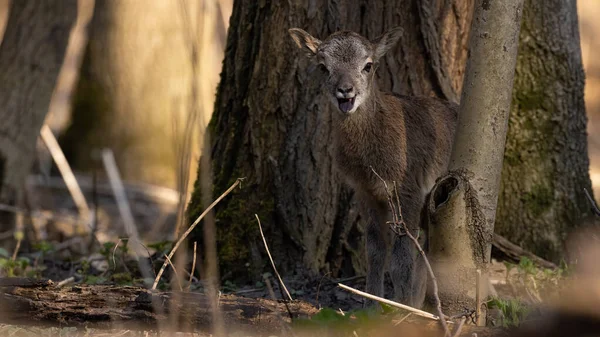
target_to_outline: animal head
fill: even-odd
[[[372,41],[356,33],[348,31],[339,31],[332,34],[322,41],[314,37],[302,29],[296,28],[289,29],[289,33],[299,48],[303,50],[310,60],[315,63],[326,78],[325,89],[332,103],[344,114],[352,114],[361,106],[372,93],[373,76],[381,57],[393,47],[402,35],[402,28],[396,27]]]

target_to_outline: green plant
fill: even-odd
[[[51,243],[47,241],[41,241],[39,242],[38,242],[33,245],[33,249],[37,251],[42,255],[47,254],[54,251],[54,245]]]
[[[158,255],[161,256],[169,253],[171,250],[173,246],[173,241],[169,241],[165,240],[166,241],[154,242],[156,243],[147,244],[148,248],[155,249]]]
[[[102,284],[107,282],[108,281],[105,277],[101,276],[90,275],[86,275],[85,277],[84,275],[83,283],[88,284]]]
[[[100,252],[98,252],[108,260],[112,254],[113,251],[116,244],[112,242],[105,242],[100,250]]]
[[[82,259],[80,263],[81,268],[76,271],[84,276],[87,275],[90,273],[91,266],[90,262],[86,259]]]
[[[304,330],[308,330],[316,333],[326,331],[329,335],[343,336],[368,335],[368,332],[381,326],[382,324],[389,323],[400,314],[405,312],[404,311],[381,303],[380,307],[375,306],[370,308],[353,310],[345,313],[340,310],[336,310],[329,308],[322,308],[319,312],[308,319],[298,319],[294,320],[293,325],[295,329]]]
[[[503,327],[518,327],[525,318],[529,314],[530,310],[528,306],[520,301],[516,299],[507,299],[493,298],[487,302],[488,308],[492,309],[495,308],[501,312],[502,316],[501,323]]]
[[[133,278],[131,274],[129,273],[121,272],[123,273],[116,273],[112,274],[111,279],[114,282],[120,285],[133,285]]]
[[[234,283],[229,280],[225,280],[222,286],[222,290],[224,291],[231,292],[235,291],[239,288]]]
[[[30,260],[24,257],[20,257],[14,260],[9,257],[0,257],[0,270],[8,277],[22,276],[26,276],[27,269],[30,265]]]
[[[10,258],[10,253],[5,249],[0,247],[0,258]]]
[[[526,257],[523,257],[518,264],[513,264],[508,262],[504,262],[506,269],[506,282],[511,288],[515,297],[526,298],[535,303],[541,302],[557,294],[561,286],[563,280],[568,273],[568,266],[563,262],[558,268],[552,269],[538,267],[533,261]]]

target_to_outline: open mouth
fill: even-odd
[[[342,112],[347,113],[352,110],[355,101],[355,97],[351,97],[353,98],[337,98],[339,107]]]

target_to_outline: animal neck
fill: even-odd
[[[370,132],[372,129],[377,127],[377,115],[381,108],[380,92],[374,88],[362,104],[358,107],[356,111],[350,115],[345,117],[340,125],[343,131],[352,133],[361,132]]]

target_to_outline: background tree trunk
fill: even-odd
[[[35,145],[46,115],[68,42],[71,28],[76,20],[77,0],[49,0],[40,2],[30,1],[11,1],[7,24],[0,48],[0,121],[0,195],[0,203],[14,205],[20,200],[23,190],[26,177],[35,158]],[[0,232],[8,230],[12,227],[12,221],[5,217],[0,222]]]
[[[460,89],[466,56],[466,46],[472,14],[472,1],[434,1],[428,0],[331,2],[327,1],[267,1],[239,0],[234,3],[223,67],[213,116],[208,128],[212,144],[214,195],[218,196],[239,177],[246,178],[241,188],[220,203],[216,211],[218,252],[223,278],[245,279],[267,270],[261,257],[263,250],[254,213],[259,215],[278,269],[287,274],[299,270],[329,273],[334,277],[364,272],[363,226],[354,204],[352,192],[342,183],[332,164],[331,130],[338,117],[320,93],[320,85],[311,80],[312,70],[298,52],[287,32],[288,28],[301,27],[320,39],[341,28],[357,31],[369,38],[374,38],[393,26],[402,26],[406,34],[393,52],[388,53],[377,73],[381,88],[405,94],[440,96],[455,100]],[[203,211],[199,178],[189,208],[191,220]]]
[[[103,166],[93,158],[93,151],[106,147],[113,150],[123,178],[128,181],[155,184],[172,188],[180,187],[182,176],[187,177],[187,170],[196,171],[196,160],[191,160],[186,164],[181,162],[182,151],[191,151],[194,159],[199,156],[200,143],[199,136],[208,121],[213,104],[224,47],[226,29],[223,18],[229,15],[229,0],[212,1],[200,0],[186,1],[96,0],[93,17],[90,26],[90,35],[73,104],[71,125],[60,138],[61,145],[75,169],[85,173]],[[197,95],[199,99],[192,102],[192,95]],[[192,43],[196,48],[195,54],[191,49]],[[194,80],[198,86],[194,88]]]
[[[526,0],[524,9],[511,112],[497,216],[496,232],[540,256],[558,263],[563,255],[565,238],[571,230],[585,223],[590,215],[590,206],[582,189],[591,190],[586,128],[587,121],[584,100],[584,74],[582,65],[576,1],[548,0]]]

